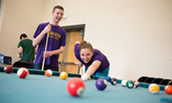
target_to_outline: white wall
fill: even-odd
[[[1,53],[7,56],[12,56],[12,64],[20,59],[17,57],[18,52],[18,48],[17,47],[20,40],[19,38],[22,33],[26,33],[30,39],[33,39],[33,36],[36,29],[39,23],[43,22],[43,18],[45,6],[45,0],[5,0],[4,6],[3,13],[2,23],[0,31],[0,53]]]
[[[64,7],[67,12],[67,18],[62,20],[60,24],[62,26],[74,25],[79,24],[86,24],[85,33],[85,37],[84,39],[92,43],[94,47],[100,49],[108,58],[111,64],[110,66],[111,70],[109,75],[121,79],[138,79],[140,76],[145,75],[157,77],[168,78],[168,79],[172,78],[172,16],[172,0],[110,0],[106,1],[100,0],[46,0],[46,7],[45,12],[44,21],[49,20],[52,16],[47,14],[51,11],[53,6],[60,4]]]

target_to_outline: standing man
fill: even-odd
[[[23,34],[20,35],[20,40],[21,40],[18,45],[19,51],[18,57],[22,59],[19,61],[30,62],[28,63],[33,63],[33,62],[35,58],[35,54],[36,50],[35,47],[32,46],[32,40],[30,39],[28,39],[27,35],[23,33]]]
[[[54,71],[58,71],[58,62],[59,54],[64,52],[66,41],[66,33],[59,25],[59,23],[62,18],[64,14],[64,10],[62,6],[57,5],[57,6],[54,7],[52,13],[52,20],[50,22],[42,23],[39,25],[34,35],[33,46],[35,47],[39,44],[36,56],[36,59],[33,65],[33,69],[41,69],[42,67],[43,58],[45,58],[45,61],[44,70],[49,69],[53,70]],[[47,50],[45,51],[46,42],[47,34],[49,34],[48,41]]]

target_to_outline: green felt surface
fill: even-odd
[[[122,87],[121,84],[116,84],[118,85],[114,86],[109,83],[108,82],[107,88],[103,91],[99,91],[95,86],[95,84],[96,80],[90,80],[86,82],[84,82],[86,87],[85,91],[81,97],[73,97],[68,94],[66,87],[68,80],[72,78],[73,77],[69,77],[65,80],[61,80],[59,76],[54,75],[56,76],[47,77],[43,75],[34,74],[30,74],[24,79],[20,79],[17,75],[16,73],[7,74],[2,71],[2,67],[1,69],[0,76],[0,103],[168,103],[172,102],[172,95],[168,95],[163,91],[159,91],[159,93],[157,94],[150,94],[147,88],[139,87],[136,89],[129,89],[126,87]],[[73,74],[73,76],[77,76],[79,75]],[[146,85],[148,84],[140,83]]]

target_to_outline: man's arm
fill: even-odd
[[[51,57],[53,55],[55,55],[63,53],[65,49],[65,46],[61,46],[60,49],[51,51],[45,51],[43,56],[44,58]]]
[[[49,23],[40,34],[35,38],[34,39],[32,44],[34,48],[35,47],[41,42],[41,41],[45,34],[51,31],[51,25]]]
[[[35,55],[37,52],[37,48],[35,48]]]
[[[18,57],[21,58],[23,50],[23,48],[21,47],[19,47],[19,51],[18,54],[19,52]]]

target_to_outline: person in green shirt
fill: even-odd
[[[19,51],[18,57],[22,59],[20,61],[33,63],[33,62],[35,58],[36,48],[32,46],[32,40],[30,39],[28,39],[27,35],[23,33],[23,34],[20,35],[20,40],[21,40],[18,45]]]

